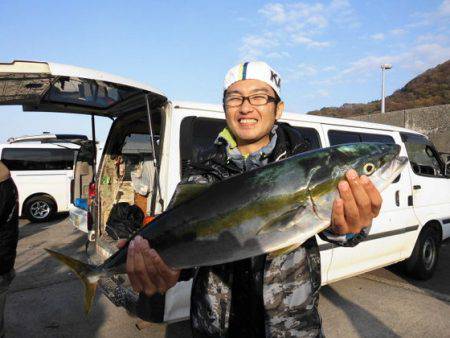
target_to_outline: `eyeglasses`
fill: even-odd
[[[270,102],[279,102],[278,98],[276,98],[266,94],[254,94],[256,95],[245,96],[233,95],[227,96],[224,98],[224,102],[225,106],[230,107],[237,107],[241,106],[244,102],[246,100],[248,100],[251,105],[256,106],[260,106],[268,104]]]

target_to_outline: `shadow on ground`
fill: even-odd
[[[53,219],[51,221],[43,223],[37,223],[29,222],[31,221],[24,219],[20,221],[22,222],[27,222],[21,226],[20,229],[19,236],[19,240],[29,236],[34,235],[40,232],[45,230],[50,227],[59,223],[66,218],[67,218],[68,214],[67,212],[63,212],[55,215]]]
[[[434,275],[431,279],[425,281],[412,278],[405,273],[401,265],[394,265],[386,268],[386,270],[394,274],[397,278],[426,291],[433,291],[429,294],[432,296],[436,296],[432,293],[435,292],[450,297],[450,271],[449,267],[450,255],[450,238],[442,242],[440,250],[439,259]]]
[[[71,228],[58,226],[66,215],[62,214],[50,222],[44,223],[27,223],[20,227],[20,238],[17,253],[16,268],[16,277],[11,286],[7,301],[6,314],[6,328],[8,337],[80,337],[95,336],[99,328],[105,320],[103,305],[96,302],[90,316],[83,315],[83,287],[75,278],[73,274],[51,257],[44,251],[44,247],[52,247],[63,253],[80,258],[85,241],[85,236],[80,232],[75,233]]]
[[[359,305],[343,297],[337,292],[336,292],[332,286],[325,286],[321,288],[321,297],[325,298],[337,307],[344,311],[355,329],[361,337],[365,337],[374,336],[370,334],[383,332],[383,337],[400,337],[387,326],[372,314]]]

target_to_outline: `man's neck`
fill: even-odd
[[[248,155],[250,154],[258,151],[269,144],[270,143],[270,139],[269,135],[266,135],[265,137],[255,142],[249,143],[242,142],[238,140],[237,142],[237,146],[239,150],[242,155]]]

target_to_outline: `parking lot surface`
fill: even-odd
[[[98,294],[93,310],[89,316],[84,315],[82,301],[83,288],[81,284],[71,272],[46,254],[44,248],[53,248],[70,255],[82,257],[85,236],[70,225],[65,214],[51,222],[38,224],[32,224],[25,220],[20,221],[20,237],[17,259],[15,267],[17,275],[11,287],[6,307],[6,337],[191,337],[188,321],[169,325],[161,324],[151,324],[141,331],[136,328],[137,318],[130,317],[124,310],[113,305],[103,296]],[[435,276],[431,280],[419,282],[407,278],[394,268],[378,270],[323,287],[319,307],[322,317],[325,335],[331,337],[450,337],[450,240],[442,244],[440,260]]]

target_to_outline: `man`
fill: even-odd
[[[16,249],[18,241],[18,216],[17,189],[10,175],[8,168],[0,161],[0,338],[3,338],[5,334],[4,329],[4,310],[6,298],[6,294],[8,290],[9,285],[14,277],[14,265],[16,254]]]
[[[127,272],[134,289],[147,295],[164,292],[178,281],[194,276],[191,300],[191,321],[194,337],[294,337],[303,336],[322,337],[321,322],[317,309],[320,280],[320,258],[317,244],[314,237],[295,250],[280,256],[263,255],[236,262],[186,271],[176,271],[165,265],[155,250],[151,249],[146,241],[139,236],[130,243],[128,253]],[[211,183],[244,172],[307,150],[309,146],[298,131],[286,124],[277,122],[283,112],[284,104],[280,97],[280,76],[264,62],[249,62],[233,67],[226,75],[223,101],[227,126],[219,135],[212,149],[199,157],[199,164],[192,163],[189,174],[179,184],[200,183]],[[372,220],[380,211],[382,197],[366,176],[359,177],[353,169],[346,174],[347,180],[339,183],[340,197],[334,203],[330,228],[320,234],[323,239],[342,245],[353,246],[366,236]]]

